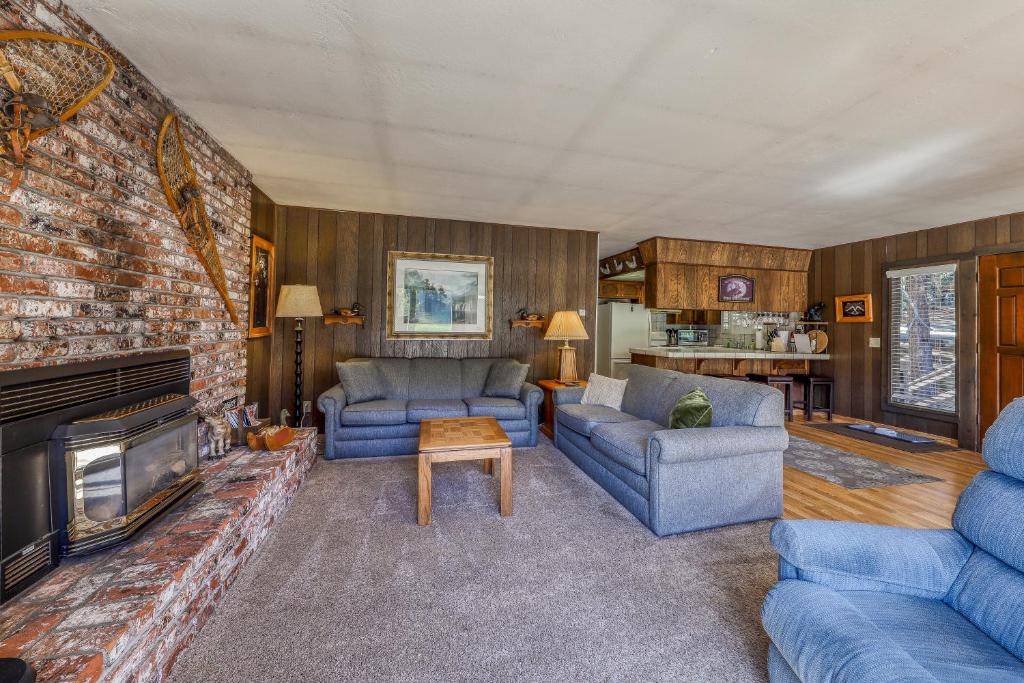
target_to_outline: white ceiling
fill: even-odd
[[[76,9],[253,172],[256,184],[278,203],[522,224],[599,229],[603,255],[656,235],[813,247],[1024,210],[1024,4],[1018,0],[429,0],[70,0]]]

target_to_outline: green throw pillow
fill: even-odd
[[[700,427],[710,427],[712,420],[712,405],[706,393],[700,388],[696,387],[679,399],[672,410],[669,420],[669,428],[674,429]]]

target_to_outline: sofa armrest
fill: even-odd
[[[519,399],[527,408],[535,408],[543,401],[543,391],[537,386],[528,382],[524,382],[521,388]]]
[[[318,396],[317,405],[321,412],[330,420],[338,420],[340,417],[340,413],[346,404],[346,396],[340,382]]]
[[[555,405],[576,404],[580,404],[586,387],[569,387],[556,389],[552,392]]]
[[[652,459],[665,463],[691,462],[758,453],[784,451],[788,446],[788,432],[782,427],[731,426],[727,427],[718,427],[658,430],[649,437],[648,449]]]
[[[780,557],[780,578],[796,578],[824,585],[837,590],[870,590],[904,594],[937,599],[945,596],[971,554],[974,546],[953,529],[911,529],[846,522],[798,520],[776,522],[771,533],[771,540]]]

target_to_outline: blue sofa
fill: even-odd
[[[482,395],[491,366],[500,359],[488,358],[450,359],[444,358],[373,358],[344,361],[375,364],[385,385],[386,399],[353,404],[347,402],[343,385],[339,383],[319,396],[317,405],[325,417],[325,455],[326,459],[414,454],[418,449],[419,422],[423,419],[465,416],[493,416],[511,439],[513,447],[535,446],[537,442],[539,405],[543,398],[543,392],[533,384],[524,383],[518,398],[495,398]]]
[[[953,517],[953,529],[923,530],[839,522],[783,521],[774,526],[771,539],[780,556],[780,581],[767,596],[762,609],[762,621],[771,641],[768,663],[769,677],[773,683],[864,681],[933,682],[937,681],[1024,682],[1024,399],[1018,399],[1006,407],[984,438],[983,455],[991,470],[980,473],[962,493]]]
[[[620,410],[581,403],[582,388],[563,389],[555,391],[555,445],[658,536],[782,516],[782,460],[789,438],[783,422],[784,402],[782,392],[764,385],[632,365]],[[699,385],[711,399],[713,416],[711,428],[667,429],[668,418],[677,399]]]

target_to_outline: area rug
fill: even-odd
[[[763,597],[776,580],[777,560],[768,540],[770,521],[658,539],[544,438],[539,448],[514,450],[514,515],[504,519],[497,514],[497,484],[474,462],[449,463],[433,467],[433,524],[419,528],[415,522],[416,466],[413,457],[318,462],[271,536],[229,590],[221,606],[177,664],[171,679],[178,682],[325,681],[541,681],[562,680],[765,681],[767,642],[758,617]]]
[[[944,443],[936,442],[929,444],[916,444],[871,433],[850,429],[846,423],[823,423],[808,425],[814,428],[885,446],[903,451],[915,453],[938,452],[957,450],[956,448]]]
[[[784,452],[784,461],[786,465],[849,489],[870,488],[936,482],[941,479],[916,472],[910,469],[886,463],[790,435],[790,447]]]

